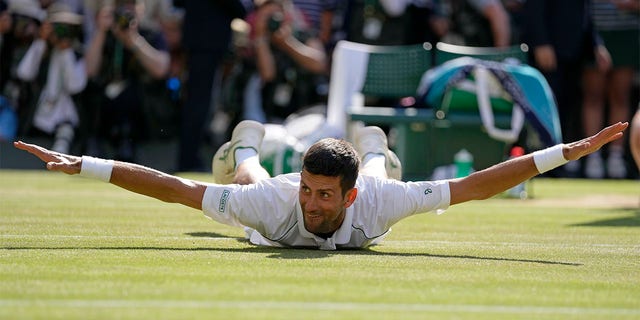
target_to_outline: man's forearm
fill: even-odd
[[[201,202],[204,191],[204,186],[193,181],[181,178],[164,173],[154,169],[135,164],[85,156],[80,157],[72,157],[73,169],[67,172],[71,174],[78,174],[84,177],[111,183],[130,191],[158,199],[166,202],[179,203],[198,209],[201,209]]]
[[[453,180],[450,183],[451,197],[450,204],[452,205],[469,201],[486,199],[498,194],[510,188],[539,174],[538,170],[531,154],[529,154],[500,163],[481,171],[478,171],[464,178]]]
[[[205,184],[160,172],[154,169],[135,164],[96,158],[85,156],[81,157],[64,154],[52,151],[34,144],[30,144],[19,141],[15,141],[14,146],[19,149],[30,153],[37,157],[46,164],[48,170],[66,173],[72,175],[79,174],[85,177],[92,178],[111,183],[133,192],[155,198],[163,201],[182,204],[200,210],[202,206],[201,202],[206,188]]]
[[[154,169],[135,164],[115,161],[110,179],[110,183],[130,191],[158,199],[166,202],[179,203],[196,209],[201,210],[201,202],[206,188],[203,184],[190,180],[167,174]]]

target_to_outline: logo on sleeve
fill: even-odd
[[[224,212],[226,208],[226,206],[230,193],[230,191],[228,190],[224,190],[221,196],[219,204],[219,209],[218,207],[219,212]]]
[[[432,189],[428,188],[426,190],[425,188],[424,194],[427,195],[432,193],[433,192]]]

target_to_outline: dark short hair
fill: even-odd
[[[0,12],[3,12],[7,10],[8,8],[8,6],[5,0],[0,0]]]
[[[303,169],[312,174],[341,178],[342,195],[354,187],[358,176],[358,172],[360,164],[359,156],[351,144],[344,140],[332,138],[325,138],[313,144],[306,152],[303,159]]]

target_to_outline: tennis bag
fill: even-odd
[[[510,143],[517,140],[526,121],[537,135],[538,147],[551,146],[561,142],[562,138],[557,109],[551,89],[542,74],[533,67],[526,65],[483,60],[467,57],[460,57],[446,62],[429,70],[424,74],[418,89],[418,95],[420,102],[434,109],[439,118],[451,112],[468,113],[479,113],[482,123],[491,138]],[[511,128],[502,128],[495,125],[495,114],[511,114]]]

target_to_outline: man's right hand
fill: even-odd
[[[63,172],[67,174],[80,174],[82,158],[81,157],[73,156],[52,151],[37,145],[25,143],[21,141],[14,142],[14,146],[18,149],[26,151],[34,155],[44,162],[45,162],[48,170]]]

